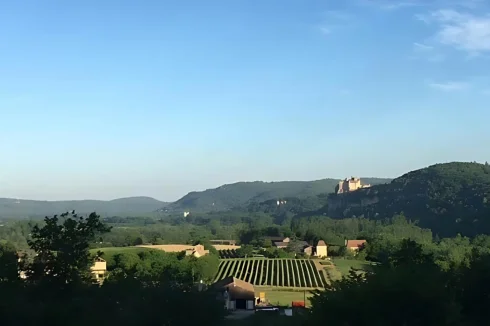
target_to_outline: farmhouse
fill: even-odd
[[[318,258],[323,258],[327,257],[327,247],[326,243],[323,240],[319,240],[317,244],[316,249],[315,256],[320,257]]]
[[[95,282],[101,284],[104,279],[107,272],[107,264],[105,260],[99,257],[97,257],[95,261],[93,266],[91,266],[91,270],[92,276]]]
[[[313,246],[308,246],[310,245],[306,246],[303,250],[303,253],[308,256],[309,256],[313,255],[313,248],[314,250]]]
[[[283,249],[287,247],[290,241],[290,238],[288,237],[274,236],[267,236],[263,238],[265,239],[263,240],[270,240],[273,244],[274,246],[278,248]]]
[[[250,283],[243,281],[231,276],[229,276],[213,284],[212,287],[217,293],[217,298],[224,301],[224,305],[227,310],[234,310],[238,309],[247,310],[255,310],[255,302],[256,302],[254,286]]]
[[[346,238],[345,243],[346,248],[353,251],[357,251],[363,248],[367,242],[366,240],[347,240]]]

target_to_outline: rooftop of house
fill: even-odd
[[[289,243],[285,242],[274,242],[274,245],[277,247],[287,247]]]
[[[238,299],[247,299],[254,300],[255,296],[255,289],[252,284],[236,278],[230,276],[214,283],[211,287],[216,290],[221,291],[228,291],[231,300]]]
[[[327,246],[325,242],[323,241],[325,240],[319,240],[317,244],[317,248],[319,246]]]
[[[288,239],[288,237],[282,236],[265,236],[264,239],[270,240],[272,241],[281,242],[287,239]]]
[[[365,240],[346,240],[346,247],[351,248],[359,248],[363,246],[364,246],[367,241]]]

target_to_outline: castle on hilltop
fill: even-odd
[[[339,194],[347,192],[351,192],[362,188],[367,188],[371,186],[368,184],[363,185],[360,178],[354,177],[350,177],[352,178],[347,178],[344,180],[339,181],[338,185],[335,188],[335,193]]]

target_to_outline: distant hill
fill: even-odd
[[[103,216],[122,215],[133,215],[150,213],[168,204],[149,197],[127,197],[108,201],[94,200],[53,201],[20,200],[9,198],[0,198],[0,217],[9,218],[37,217],[62,213],[67,211],[74,210],[79,213],[84,214],[89,213],[94,211]]]
[[[221,186],[216,188],[198,192],[191,192],[175,202],[168,205],[165,209],[171,211],[196,211],[203,212],[227,210],[247,206],[253,203],[258,203],[270,200],[274,200],[294,197],[299,199],[326,193],[333,192],[340,179],[323,179],[314,181],[295,181],[263,182],[259,181],[251,182],[240,182]],[[363,183],[372,184],[377,184],[389,182],[392,179],[372,178],[361,178]]]
[[[420,226],[431,229],[436,234],[440,236],[453,236],[459,233],[469,236],[483,233],[490,234],[490,166],[486,164],[455,162],[451,163],[438,164],[410,172],[394,180],[388,184],[379,185],[349,193],[329,196],[328,205],[328,215],[337,218],[359,216],[375,219],[383,219],[394,215],[403,212],[406,217],[414,221],[419,221]]]

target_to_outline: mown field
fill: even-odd
[[[228,259],[220,261],[219,269],[215,281],[220,280],[228,276],[232,276],[257,286],[281,287],[290,288],[304,288],[308,289],[315,288],[322,288],[326,286],[327,282],[323,272],[317,270],[312,260],[306,259],[271,259],[249,258],[243,259]]]
[[[347,259],[334,259],[333,262],[337,270],[344,276],[348,275],[351,268],[355,269],[356,270],[363,270],[368,271],[372,268],[372,263],[366,261]]]

